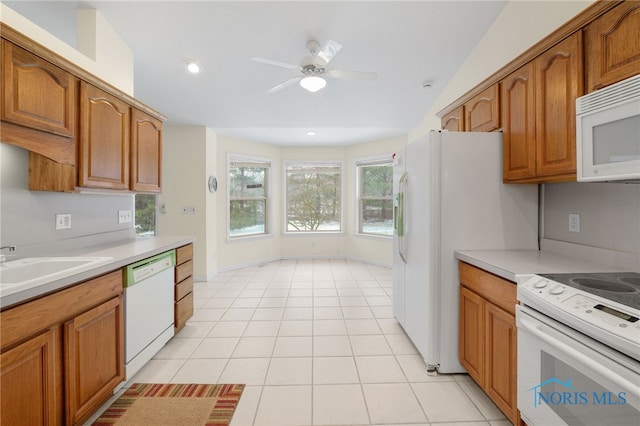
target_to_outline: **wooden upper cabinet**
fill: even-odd
[[[476,132],[487,132],[495,130],[500,127],[499,104],[499,84],[496,83],[475,96],[464,104],[464,123],[465,131]]]
[[[123,101],[87,83],[82,82],[80,92],[80,131],[78,160],[79,164],[79,186],[89,188],[129,190],[129,166],[130,116],[129,105]]]
[[[587,67],[586,73],[587,91],[590,92],[633,76],[640,72],[640,1],[625,1],[589,24],[585,29],[585,56]]]
[[[162,139],[162,122],[136,109],[132,109],[131,120],[131,190],[139,192],[161,192],[161,187]]]
[[[2,85],[1,118],[3,123],[2,142],[18,145],[63,163],[75,164],[75,150],[74,139],[76,128],[77,80],[74,76],[25,50],[2,39]]]
[[[576,132],[575,121],[576,113],[575,104],[576,98],[584,93],[583,78],[582,33],[579,31],[542,54],[535,60],[536,74],[536,172],[537,176],[558,176],[563,175],[569,179],[575,180],[576,167]]]
[[[503,181],[508,182],[551,182],[575,180],[576,160],[575,99],[583,94],[583,84],[582,33],[577,32],[543,53],[535,59],[508,75],[502,82],[503,166]]]
[[[445,115],[441,119],[441,127],[443,130],[454,131],[464,131],[464,108],[462,105]]]
[[[503,138],[503,181],[510,181],[535,177],[536,170],[535,109],[535,69],[533,63],[528,63],[505,78],[501,84],[501,99]]]

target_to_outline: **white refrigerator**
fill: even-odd
[[[455,373],[466,372],[458,360],[458,334],[459,300],[458,264],[454,254],[455,250],[485,250],[538,249],[538,186],[533,184],[502,184],[502,133],[445,132],[433,131],[423,137],[407,145],[404,152],[398,152],[394,159],[394,236],[393,309],[394,315],[421,354],[430,370],[442,373]]]

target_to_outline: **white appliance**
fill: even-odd
[[[518,405],[522,418],[529,426],[578,425],[640,425],[640,273],[591,273],[586,274],[543,274],[519,277],[517,294],[520,304],[516,308],[518,343]]]
[[[172,250],[140,261],[127,266],[125,270],[124,308],[125,326],[125,378],[127,382],[174,336],[174,279],[175,251]]]
[[[577,168],[577,181],[640,181],[640,74],[580,97],[576,100]]]
[[[458,263],[454,256],[454,250],[538,249],[538,185],[503,185],[502,180],[502,133],[442,132],[433,130],[422,138],[407,145],[405,150],[395,155],[394,182],[394,240],[393,309],[394,315],[423,357],[430,371],[449,373],[466,372],[458,361],[458,331],[459,297]]]

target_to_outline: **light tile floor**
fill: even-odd
[[[505,426],[510,424],[492,402],[467,375],[428,376],[422,359],[392,314],[392,286],[390,269],[351,261],[350,260],[285,260],[218,274],[210,282],[194,284],[195,313],[186,325],[134,378],[134,382],[207,383],[243,383],[247,385],[233,419],[232,425],[358,425],[381,424]]]

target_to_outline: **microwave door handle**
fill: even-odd
[[[529,319],[523,316],[519,320],[519,326],[532,334],[536,337],[558,350],[577,360],[592,371],[610,380],[637,400],[640,400],[640,389],[637,384],[633,384],[624,378],[617,375],[612,375],[610,370],[574,348],[548,334],[544,329],[553,330],[552,328]]]

